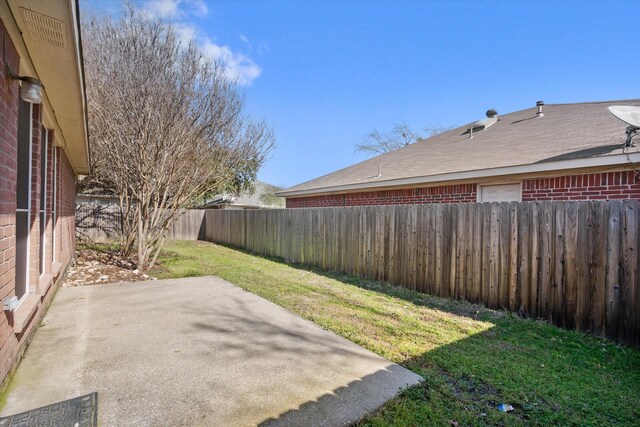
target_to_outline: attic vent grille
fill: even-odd
[[[23,20],[25,23],[28,30],[27,35],[38,41],[50,44],[56,47],[62,48],[66,48],[66,34],[64,22],[58,20],[42,14],[37,13],[25,8],[20,8]]]

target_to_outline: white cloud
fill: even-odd
[[[190,24],[182,23],[174,23],[174,28],[176,35],[178,39],[181,43],[186,46],[190,41],[195,41],[198,31],[196,27]]]
[[[224,66],[224,72],[227,78],[237,81],[241,85],[250,85],[255,79],[259,77],[262,71],[260,67],[256,64],[248,57],[240,53],[234,52],[227,46],[221,46],[209,40],[207,40],[202,47],[206,55],[215,61]]]
[[[149,0],[141,3],[141,9],[145,10],[150,15],[154,17],[166,18],[178,16],[180,0]]]
[[[145,0],[140,3],[140,8],[148,13],[152,17],[179,19],[184,19],[190,17],[202,17],[208,15],[208,9],[206,3],[202,0]]]
[[[203,32],[199,26],[194,23],[192,18],[205,16],[208,12],[207,7],[203,0],[147,0],[139,3],[141,9],[152,17],[172,20],[178,40],[184,45],[192,41],[201,47],[208,57],[224,67],[224,74],[228,79],[236,81],[241,85],[250,85],[262,72],[261,68],[249,57],[245,53],[235,52],[227,45],[221,45]],[[251,49],[251,44],[248,38],[242,34],[238,37]]]

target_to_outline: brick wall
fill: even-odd
[[[624,199],[640,199],[640,176],[633,171],[608,172],[565,176],[553,178],[539,178],[522,180],[522,201],[549,200],[601,200]],[[465,184],[461,185],[437,186],[433,187],[340,194],[294,198],[286,198],[286,208],[300,208],[399,204],[452,203],[472,203],[477,201],[477,184]]]
[[[475,202],[477,195],[477,186],[472,184],[455,185],[406,189],[388,190],[320,196],[293,198],[286,198],[286,208],[326,207],[345,206],[380,205],[405,204],[450,203],[462,203]]]
[[[2,78],[0,84],[0,147],[0,300],[15,293],[15,247],[16,243],[15,230],[17,151],[18,86],[7,84]],[[12,333],[12,329],[7,315],[4,313],[0,315],[0,378],[4,378],[8,370],[7,366],[9,360],[15,358],[17,344],[17,340]],[[0,23],[0,29],[2,40],[2,69],[8,66],[15,70],[19,68],[19,57],[8,36],[4,25]]]
[[[640,199],[640,176],[637,177],[635,171],[619,171],[615,172],[574,175],[551,178],[524,180],[522,184],[522,195],[523,201],[545,200],[601,200],[624,199]]]
[[[38,296],[36,313],[21,334],[16,334],[13,327],[13,315],[7,312],[0,312],[0,382],[4,380],[11,371],[16,366],[24,351],[27,343],[35,331],[38,321],[44,314],[53,297],[65,270],[72,259],[75,251],[75,191],[76,177],[63,150],[56,148],[58,152],[57,197],[58,218],[55,224],[55,234],[52,215],[53,197],[50,197],[47,203],[47,228],[45,258],[45,273],[51,273],[53,269],[53,238],[55,237],[56,262],[61,263],[60,272],[55,283],[45,290],[40,287],[39,278],[38,250],[40,242],[39,227],[39,215],[32,214],[32,219],[36,222],[32,225],[30,247],[30,292]],[[0,251],[0,266],[2,285],[0,289],[0,298],[15,295],[15,214],[3,214],[0,218],[2,236],[0,244],[4,249]],[[48,189],[51,196],[53,180],[53,158],[49,156],[48,175]],[[38,187],[32,181],[32,191]],[[15,198],[14,196],[13,208],[15,213]],[[39,198],[38,203],[34,209],[39,209]]]
[[[65,265],[70,262],[74,255],[76,246],[75,227],[75,195],[76,177],[66,156],[63,150],[58,150],[61,154],[59,157],[60,168],[59,169],[59,201],[57,226],[58,240],[59,244],[56,245],[57,255],[57,261]]]
[[[47,219],[45,237],[47,243],[45,249],[45,273],[51,273],[51,264],[53,261],[52,254],[53,222],[53,217],[52,213],[53,205],[53,193],[52,195],[53,187],[53,154],[55,149],[53,139],[53,131],[48,131],[48,137],[47,158],[48,160],[46,180],[48,190],[48,194],[46,200],[46,205]]]
[[[18,90],[17,85],[6,84],[3,78],[0,82],[0,141],[0,300],[11,294],[15,286],[15,220],[16,198],[17,146],[16,142],[17,138]],[[19,68],[19,57],[8,36],[4,25],[0,22],[0,34],[2,42],[1,48],[3,61],[0,66],[4,69],[7,65],[15,70]],[[0,331],[7,321],[5,316],[0,316]],[[5,334],[0,332],[0,345],[4,342],[3,338]]]
[[[32,105],[32,154],[31,193],[31,205],[29,243],[29,289],[36,289],[38,284],[39,276],[40,224],[39,217],[41,184],[40,172],[41,128],[41,110],[40,105]]]
[[[60,272],[57,282],[51,287],[41,286],[39,271],[40,224],[39,215],[41,189],[40,184],[40,162],[42,114],[40,106],[34,104],[32,124],[32,157],[31,222],[29,252],[29,294],[35,302],[36,313],[19,334],[15,328],[16,314],[0,310],[0,382],[4,381],[19,360],[40,319],[51,301],[62,276]],[[16,230],[15,226],[17,171],[17,141],[19,86],[17,82],[0,79],[0,299],[15,295],[15,282]],[[61,265],[59,271],[64,272],[75,251],[74,215],[75,211],[75,188],[76,178],[63,149],[55,148],[58,153],[57,166],[58,219],[55,224],[52,220],[53,156],[55,134],[50,130],[47,160],[46,183],[48,190],[46,211],[47,215],[45,245],[45,273],[53,273],[53,237],[55,236],[56,259]],[[19,72],[19,57],[2,23],[0,22],[1,57],[3,71],[7,64],[14,72]]]

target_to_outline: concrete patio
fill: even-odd
[[[403,388],[421,381],[421,377],[267,301],[216,277],[201,277],[184,279],[60,289],[14,378],[1,415],[13,414],[96,391],[98,395],[100,425],[216,425],[235,426],[264,425],[337,426],[350,424],[385,403]]]

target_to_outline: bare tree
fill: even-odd
[[[222,66],[209,60],[195,44],[181,44],[171,24],[152,19],[129,6],[120,17],[99,16],[85,21],[83,30],[86,79],[93,173],[102,182],[116,190],[123,216],[122,251],[124,256],[133,257],[134,247],[138,268],[145,269],[153,266],[163,245],[168,230],[186,209],[208,194],[241,187],[253,180],[266,155],[275,145],[271,129],[263,122],[253,122],[246,116],[244,100],[235,83],[226,79]]]
[[[438,135],[446,132],[454,128],[456,126],[451,125],[449,126],[434,125],[430,126],[426,126],[422,128],[423,134],[427,136],[418,138],[420,141],[420,139],[424,139]]]
[[[363,142],[355,145],[357,151],[363,152],[372,155],[382,154],[408,145],[432,136],[448,131],[452,127],[433,126],[435,127],[426,127],[422,129],[423,133],[414,132],[406,123],[395,124],[391,131],[387,133],[382,133],[377,130],[373,131],[363,138]]]
[[[408,125],[404,123],[394,125],[394,128],[389,133],[382,133],[377,130],[374,130],[364,137],[362,143],[356,145],[356,150],[359,151],[371,154],[382,154],[410,144],[417,141],[419,137],[419,135],[412,131]]]

